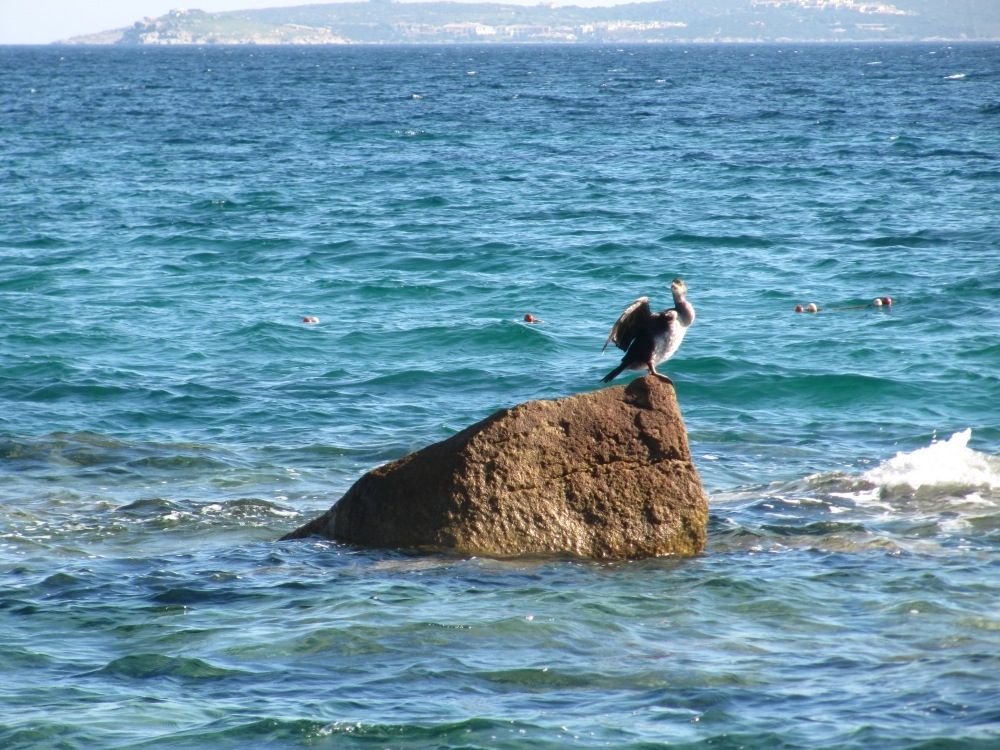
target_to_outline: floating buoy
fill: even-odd
[[[883,301],[881,297],[877,297],[873,300],[872,304],[876,307],[880,307],[883,305]]]
[[[804,308],[801,304],[797,304],[794,309],[794,312],[798,313],[802,313],[804,312]]]
[[[811,313],[815,313],[819,312],[820,308],[816,304],[811,302],[806,308],[806,312]]]
[[[530,324],[541,323],[542,321],[534,316],[530,313],[526,313],[524,316],[523,321]]]
[[[892,306],[893,302],[892,298],[888,296],[881,297],[881,301],[884,306]]]
[[[315,316],[305,316],[302,320],[303,323],[310,324],[316,324],[320,322],[319,318]]]

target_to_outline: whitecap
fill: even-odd
[[[946,81],[947,80],[961,80],[967,77],[967,73],[955,73],[944,77]]]
[[[879,492],[877,487],[867,487],[869,488],[853,489],[851,491],[837,492],[829,492],[830,496],[841,499],[868,505],[881,505],[886,508],[890,507],[879,503]]]
[[[965,487],[971,491],[976,488],[1000,489],[1000,458],[975,451],[968,447],[972,434],[970,427],[943,441],[934,441],[928,446],[908,452],[900,452],[862,475],[863,479],[880,487],[892,487],[907,486],[914,490],[924,487]]]
[[[959,535],[965,532],[971,528],[971,524],[968,519],[962,516],[955,516],[943,519],[938,522],[938,526],[941,532],[951,535]]]

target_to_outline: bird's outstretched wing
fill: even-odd
[[[627,350],[632,341],[643,327],[647,324],[652,314],[648,297],[640,297],[628,306],[622,313],[614,325],[603,347],[602,352],[607,348],[608,344],[613,342],[620,349]]]

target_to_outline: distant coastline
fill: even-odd
[[[1000,5],[986,0],[962,0],[964,13],[949,12],[932,0],[901,0],[895,4],[854,0],[673,0],[601,7],[440,2],[397,3],[386,0],[355,2],[211,13],[199,10],[174,10],[163,16],[144,18],[127,27],[59,40],[55,44],[155,46],[182,45],[265,45],[590,43],[663,43],[984,42],[1000,40]]]

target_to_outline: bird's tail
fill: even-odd
[[[606,375],[602,378],[602,382],[607,383],[611,382],[619,375],[624,371],[626,365],[621,364]]]

